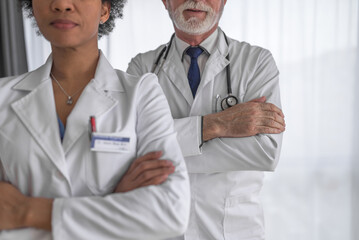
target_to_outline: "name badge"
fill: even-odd
[[[91,151],[113,152],[129,152],[130,150],[130,137],[126,137],[116,136],[114,134],[108,133],[103,133],[93,132],[91,135]]]

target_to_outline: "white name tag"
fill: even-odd
[[[129,152],[130,148],[130,137],[126,137],[114,136],[114,134],[108,133],[110,134],[94,132],[91,136],[91,150],[93,151],[114,152]]]

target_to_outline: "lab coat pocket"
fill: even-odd
[[[263,214],[261,206],[258,201],[257,197],[249,195],[242,195],[238,196],[233,196],[226,198],[225,205],[224,228],[224,235],[226,240],[239,240],[237,239],[246,240],[260,240],[264,239],[264,225]]]
[[[109,151],[100,148],[95,150],[88,151],[88,156],[86,162],[86,181],[87,185],[92,192],[96,195],[104,195],[112,192],[118,183],[122,176],[127,170],[132,161],[136,156],[136,147],[134,143],[136,139],[126,135],[130,140],[128,147],[126,151]],[[123,138],[124,135],[120,133],[116,134],[111,134],[112,137]]]

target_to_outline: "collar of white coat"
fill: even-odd
[[[216,50],[218,50],[221,56],[227,56],[229,49],[228,51],[228,46],[225,42],[224,36],[223,32],[219,26],[213,33],[209,36],[199,45],[209,56],[216,52]],[[175,47],[177,51],[179,56],[182,56],[181,60],[183,61],[183,56],[185,53],[185,51],[190,45],[186,42],[177,37],[177,34],[174,40],[175,42]]]
[[[98,89],[106,91],[113,91],[124,92],[124,88],[116,72],[108,61],[100,49],[99,51],[99,60],[96,68],[95,75],[93,81]],[[12,88],[16,90],[31,91],[33,90],[43,82],[50,79],[50,73],[52,66],[52,55],[51,53],[44,65],[35,70],[24,75],[21,75],[24,77]],[[104,78],[107,81],[103,81]]]

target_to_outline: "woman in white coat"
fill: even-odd
[[[118,70],[114,70],[98,48],[98,36],[109,33],[114,25],[114,18],[122,16],[123,0],[22,0],[23,6],[35,19],[41,33],[51,43],[52,53],[45,64],[36,70],[19,76],[0,79],[0,239],[163,239],[182,234],[186,228],[189,212],[189,192],[188,179],[181,151],[177,143],[169,108],[156,77],[152,73],[137,78]]]

